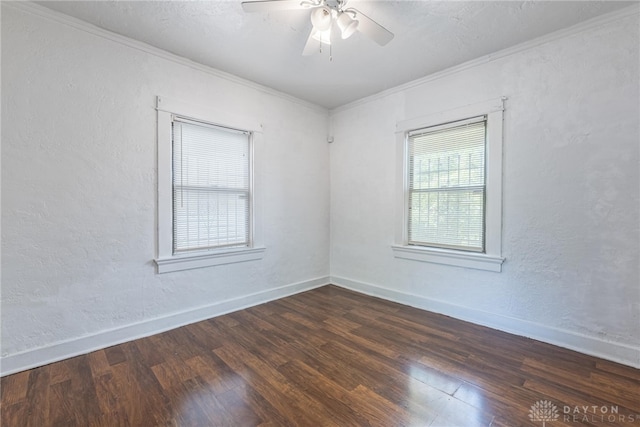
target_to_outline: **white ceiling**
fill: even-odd
[[[303,57],[301,53],[311,28],[308,10],[285,11],[265,13],[244,13],[239,1],[113,1],[44,1],[39,4],[106,29],[203,64],[267,86],[322,106],[332,108],[546,34],[630,5],[637,2],[597,1],[406,1],[350,0],[348,4],[364,13],[394,33],[396,38],[382,48],[359,32],[347,40],[336,40],[333,44],[331,62],[326,48],[322,54]]]

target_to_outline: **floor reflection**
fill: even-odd
[[[484,411],[485,401],[482,391],[478,388],[460,380],[448,376],[434,369],[416,363],[409,367],[408,372],[410,378],[407,384],[408,406],[411,417],[411,427],[438,426],[460,426],[471,427],[489,425],[494,417]]]

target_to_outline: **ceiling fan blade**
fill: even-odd
[[[242,7],[245,12],[265,12],[285,10],[289,10],[302,9],[303,7],[300,0],[268,0],[258,1],[254,0],[252,1],[244,1],[241,3]]]
[[[358,25],[357,30],[366,35],[380,45],[383,46],[390,42],[394,38],[394,34],[389,31],[376,22],[371,19],[358,10],[353,8],[350,8],[345,11],[355,13],[355,17],[358,21]]]
[[[302,55],[306,56],[312,55],[320,51],[321,46],[321,42],[313,37],[314,33],[314,30],[312,29],[303,50]]]

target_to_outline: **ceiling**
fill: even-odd
[[[327,108],[333,108],[462,63],[636,3],[617,1],[411,1],[351,0],[347,4],[361,11],[394,33],[396,37],[384,47],[379,46],[359,32],[346,40],[337,39],[332,45],[332,61],[327,50],[311,56],[300,55],[311,29],[308,9],[262,13],[244,13],[239,1],[112,1],[42,1],[41,5],[194,61],[275,89]]]

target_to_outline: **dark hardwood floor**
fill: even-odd
[[[544,426],[640,426],[640,370],[581,354],[572,351],[337,288],[328,286],[156,335],[2,378],[1,385],[1,426],[342,426]]]

